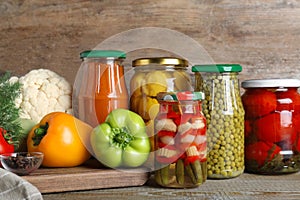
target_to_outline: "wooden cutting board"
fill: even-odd
[[[149,177],[149,173],[144,169],[137,169],[119,170],[106,168],[100,165],[96,160],[93,160],[81,166],[69,168],[40,168],[31,174],[26,176],[21,176],[23,178],[38,188],[41,193],[47,193],[60,192],[82,190],[86,190],[106,188],[122,187],[135,186],[139,186],[145,184]]]

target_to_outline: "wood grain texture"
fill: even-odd
[[[140,169],[120,170],[109,169],[99,165],[94,159],[87,164],[81,166],[70,168],[40,168],[34,172],[29,175],[21,177],[23,178],[38,188],[41,193],[66,192],[70,191],[87,190],[106,188],[131,187],[129,186],[140,186],[146,183],[149,177],[149,174]]]
[[[160,188],[154,184],[152,178],[146,185],[139,187],[132,187],[113,189],[106,189],[85,191],[50,194],[44,194],[43,196],[44,200],[53,200],[58,199],[69,200],[73,199],[82,200],[111,199],[140,199],[144,200],[157,199],[170,199],[174,200],[191,199],[212,199],[225,200],[229,199],[246,200],[259,200],[263,199],[282,200],[293,200],[300,199],[300,173],[278,176],[270,176],[254,175],[245,173],[236,178],[224,180],[208,180],[202,185],[197,188],[187,189],[176,189]]]
[[[299,65],[300,49],[300,2],[293,0],[280,0],[276,1],[266,0],[243,0],[239,1],[221,0],[208,1],[204,0],[143,0],[139,1],[131,0],[118,1],[114,0],[91,1],[83,0],[71,0],[64,2],[57,0],[0,0],[0,70],[10,70],[17,75],[22,75],[32,68],[48,68],[66,77],[72,84],[80,64],[79,53],[84,50],[93,48],[107,38],[124,31],[135,28],[152,26],[167,28],[181,32],[194,39],[205,48],[216,63],[239,63],[245,68],[240,76],[241,80],[253,78],[287,77],[300,78],[300,69]]]

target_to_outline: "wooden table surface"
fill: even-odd
[[[294,174],[271,176],[249,174],[245,173],[236,178],[224,180],[207,180],[204,184],[197,188],[187,189],[171,189],[158,187],[154,182],[152,178],[143,186],[135,187],[118,188],[94,190],[57,193],[43,194],[44,200],[74,200],[72,199],[80,200],[109,199],[141,199],[145,200],[150,199],[223,199],[256,199],[263,200],[267,199],[290,200],[300,199],[300,172]]]

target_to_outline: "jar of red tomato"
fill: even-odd
[[[204,93],[200,92],[179,92],[175,93],[163,92],[164,93],[159,93],[157,97],[160,105],[159,112],[155,119],[155,179],[158,184],[165,187],[181,188],[194,187],[198,186],[205,182],[207,177],[207,170],[206,157],[207,153],[206,136],[206,120],[201,109],[201,102],[204,98]]]
[[[242,86],[245,90],[245,92],[242,96],[242,100],[245,111],[245,163],[246,171],[261,174],[282,174],[296,172],[300,170],[300,96],[297,89],[300,87],[300,80],[296,79],[263,79],[261,80],[247,80],[242,82]]]

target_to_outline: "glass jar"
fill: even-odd
[[[300,80],[296,79],[262,79],[260,80],[247,80],[242,83],[242,87],[246,90],[242,97],[245,113],[245,161],[246,171],[248,172],[260,174],[282,174],[296,172],[300,170],[300,96],[297,89],[300,87]]]
[[[200,92],[185,92],[167,93],[159,93],[157,97],[160,105],[159,111],[154,123],[155,129],[155,179],[157,184],[166,187],[180,188],[195,187],[200,185],[205,182],[207,177],[206,158],[207,151],[206,138],[206,120],[201,109],[201,101],[204,97],[204,94]]]
[[[82,60],[82,63],[76,76],[73,88],[73,92],[72,103],[75,116],[94,127],[104,122],[107,116],[113,109],[122,108],[128,109],[128,94],[124,78],[124,69],[121,62],[126,58],[126,54],[122,51],[108,50],[91,50],[80,53],[80,56]]]
[[[198,65],[192,67],[192,71],[195,72],[195,91],[203,91],[205,94],[205,99],[202,104],[203,108],[203,112],[207,120],[208,151],[209,151],[207,158],[208,179],[223,179],[236,177],[243,173],[244,169],[244,111],[240,95],[240,91],[238,74],[243,68],[237,64],[213,64],[211,65]]]
[[[191,91],[192,89],[191,79],[187,71],[188,63],[186,60],[177,58],[169,57],[155,57],[153,58],[143,58],[137,59],[132,62],[135,72],[131,80],[130,85],[130,90],[131,94],[130,99],[130,109],[139,114],[143,118],[146,123],[154,119],[158,111],[158,102],[156,98],[157,94],[161,92],[182,91]]]
[[[186,91],[192,91],[192,85],[190,76],[188,72],[188,63],[186,60],[174,57],[154,57],[150,58],[140,58],[133,61],[132,65],[134,69],[134,74],[130,82],[130,110],[131,110],[137,113],[142,117],[146,124],[146,130],[151,142],[151,148],[153,152],[154,146],[154,120],[159,110],[159,104],[157,100],[157,94],[161,92]],[[148,164],[150,168],[153,168],[153,154],[151,154]]]

